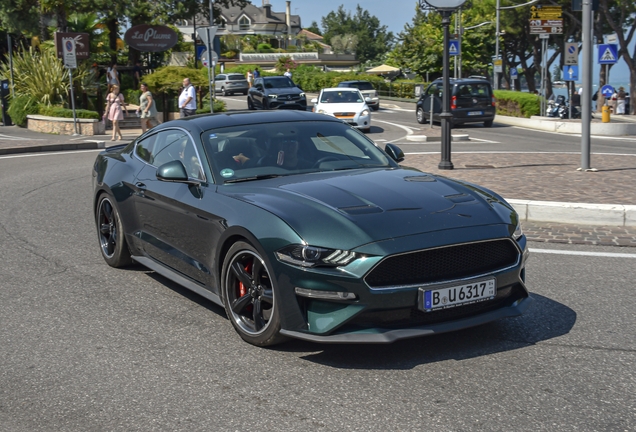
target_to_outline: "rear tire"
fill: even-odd
[[[124,231],[119,214],[110,197],[104,194],[100,198],[97,206],[96,217],[96,225],[101,254],[108,265],[117,268],[124,267],[132,264],[131,255],[126,242]]]
[[[248,110],[254,110],[255,108],[252,101],[250,97],[249,98],[248,96],[247,101]]]
[[[423,124],[426,122],[426,119],[424,111],[422,107],[418,107],[416,111],[416,118],[418,122],[418,123]]]
[[[242,241],[238,241],[230,247],[223,264],[221,284],[224,305],[228,316],[233,326],[242,339],[251,344],[258,346],[269,346],[283,342],[287,338],[280,334],[281,328],[279,306],[277,299],[275,282],[271,271],[256,249],[250,244]]]
[[[484,122],[484,126],[489,128],[493,126],[493,120],[489,120]]]
[[[225,89],[225,87],[222,87],[221,90],[221,96],[228,96],[228,94]]]

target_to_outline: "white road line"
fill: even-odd
[[[480,139],[472,137],[470,137],[470,141],[477,141],[483,143],[490,143],[501,144],[501,142],[484,139]]]
[[[583,256],[600,257],[623,258],[631,258],[636,259],[636,254],[618,253],[591,252],[557,250],[541,249],[529,248],[530,253],[556,254],[565,255]]]
[[[17,137],[8,135],[0,134],[0,138],[2,139],[18,141],[31,140],[45,140],[42,138],[43,139],[29,138]]]
[[[31,157],[37,157],[63,155],[91,152],[100,152],[105,149],[88,149],[86,150],[69,151],[53,152],[46,152],[27,154],[21,154],[0,156],[0,160],[3,159],[24,158]]]

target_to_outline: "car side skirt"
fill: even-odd
[[[376,328],[366,332],[358,332],[335,334],[326,336],[316,335],[301,332],[282,329],[281,334],[298,339],[322,343],[356,343],[385,344],[392,343],[398,340],[445,333],[477,326],[501,319],[519,316],[525,312],[534,300],[531,296],[518,301],[517,304],[478,315],[449,322],[401,329],[390,329]]]
[[[141,256],[132,256],[133,260],[146,267],[182,286],[223,307],[223,303],[220,296],[210,291],[193,281],[168,268],[149,258]]]

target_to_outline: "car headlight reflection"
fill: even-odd
[[[306,94],[303,92],[299,94],[300,98],[303,99],[301,98],[306,98]]]
[[[520,223],[517,223],[513,236],[514,240],[518,240],[523,236],[523,232]]]
[[[360,257],[354,252],[350,251],[317,247],[306,245],[290,245],[276,252],[276,257],[281,261],[296,265],[303,267],[316,267],[321,266],[332,267],[345,266]]]
[[[361,116],[368,116],[369,114],[369,110],[366,109],[362,111]]]
[[[267,96],[271,99],[277,99],[278,97],[278,95],[276,94],[271,94]]]

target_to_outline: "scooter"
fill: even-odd
[[[566,103],[563,104],[558,107],[558,117],[562,119],[569,119],[570,117],[570,106]],[[581,113],[577,106],[572,106],[571,109],[572,119],[580,119],[581,117]]]
[[[565,100],[565,96],[560,95],[554,100],[549,100],[546,112],[547,117],[560,117],[560,111],[565,104],[566,106]]]

